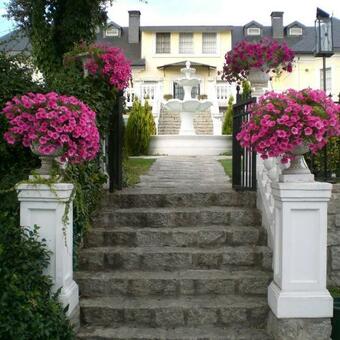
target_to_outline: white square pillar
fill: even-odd
[[[272,192],[274,199],[275,214],[274,233],[274,279],[268,289],[268,299],[269,305],[277,318],[318,318],[331,317],[333,312],[333,300],[326,288],[327,252],[327,203],[331,196],[331,184],[316,182],[300,182],[296,183],[288,182],[277,182],[272,184]]]
[[[57,183],[50,186],[43,184],[36,184],[24,183],[17,186],[18,198],[20,205],[20,225],[33,229],[35,225],[39,226],[39,233],[40,239],[45,239],[48,248],[51,252],[50,263],[45,273],[51,277],[53,282],[53,290],[56,291],[61,287],[61,292],[59,298],[64,307],[69,306],[67,314],[70,317],[79,305],[79,293],[78,286],[73,279],[73,222],[72,215],[73,209],[71,197],[73,188],[73,185],[68,183]],[[67,223],[62,223],[67,212]]]

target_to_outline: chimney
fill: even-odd
[[[128,38],[128,42],[131,43],[139,43],[140,41],[140,18],[141,12],[137,10],[133,10],[135,11],[129,11],[129,19]]]
[[[272,31],[272,38],[275,39],[283,39],[284,35],[283,18],[283,13],[285,12],[273,12],[271,13]]]

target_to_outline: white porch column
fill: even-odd
[[[274,199],[274,279],[268,289],[268,300],[270,308],[277,318],[327,318],[332,316],[333,308],[333,300],[326,288],[327,248],[327,203],[331,196],[331,184],[316,182],[286,182],[283,174],[280,182],[272,183],[272,192]]]
[[[45,273],[51,276],[53,283],[53,290],[56,291],[61,288],[60,300],[64,307],[69,306],[67,314],[72,318],[77,312],[79,304],[79,295],[78,286],[73,279],[73,224],[72,215],[73,209],[71,197],[73,188],[73,185],[69,183],[60,183],[52,184],[52,190],[48,185],[24,183],[17,186],[18,198],[20,205],[20,225],[33,229],[35,225],[39,226],[39,233],[40,239],[45,239],[48,248],[51,252],[50,263]],[[67,222],[64,218],[67,212]],[[64,226],[63,220],[66,222]]]
[[[208,100],[212,101],[213,104],[211,108],[211,114],[213,122],[213,135],[222,135],[223,114],[220,113],[219,108],[217,97],[216,88],[216,81],[214,80],[209,80],[208,83]]]

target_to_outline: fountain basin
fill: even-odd
[[[172,99],[167,102],[164,107],[167,110],[173,112],[190,112],[192,113],[205,111],[213,105],[210,101],[206,100],[202,100],[202,101],[195,99],[186,100],[184,101],[176,99]]]
[[[227,152],[231,154],[232,146],[232,136],[220,135],[222,136],[210,135],[159,135],[151,137],[149,148],[149,155],[182,155],[193,156],[204,155],[217,156]]]

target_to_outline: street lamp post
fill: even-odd
[[[315,24],[315,35],[316,39],[315,44],[315,57],[323,57],[323,90],[327,93],[326,65],[326,58],[330,57],[334,54],[333,45],[333,26],[332,17],[328,13],[324,11],[319,8],[317,8]],[[324,176],[327,177],[328,175],[327,152],[327,147],[324,147]],[[312,158],[312,168],[314,162]]]
[[[326,77],[326,58],[330,57],[334,54],[333,45],[333,28],[332,17],[327,13],[319,8],[317,8],[316,18],[315,23],[315,35],[316,39],[315,50],[315,57],[323,57],[323,89],[326,93],[327,88]]]

